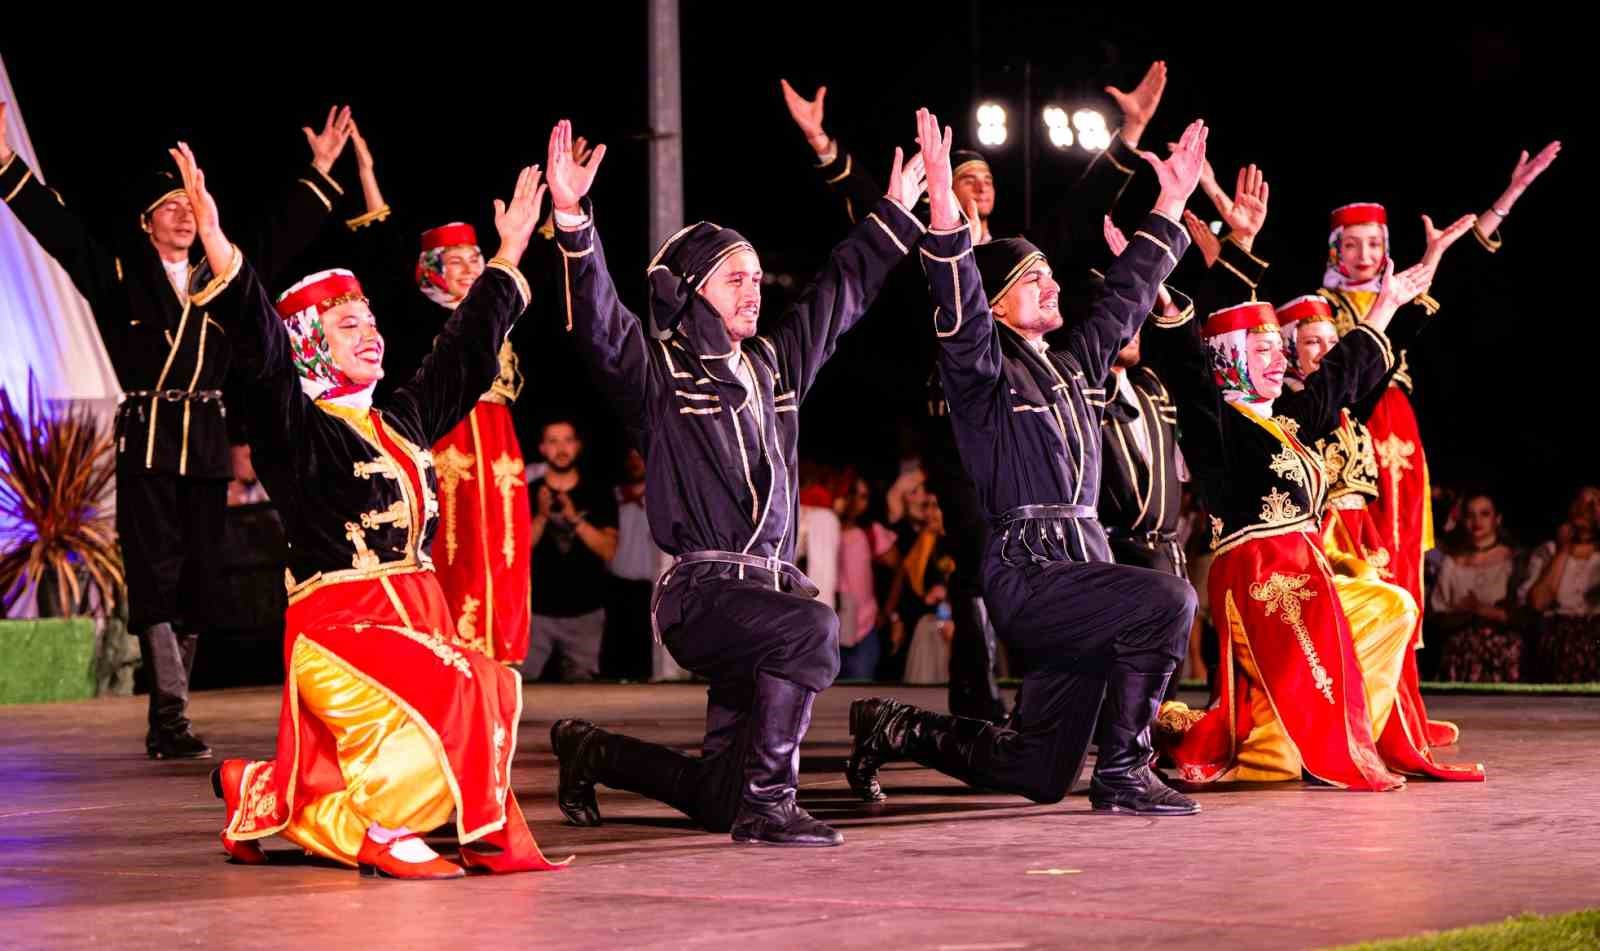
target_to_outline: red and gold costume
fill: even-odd
[[[1411,639],[1412,651],[1421,646],[1421,607],[1426,603],[1422,589],[1424,553],[1434,547],[1429,476],[1417,419],[1408,396],[1411,384],[1402,349],[1390,380],[1363,411],[1379,469],[1375,496],[1367,508],[1388,558],[1384,577],[1408,592],[1420,609]],[[1383,226],[1386,255],[1390,246],[1385,208],[1375,203],[1359,203],[1336,208],[1332,215],[1328,265],[1318,295],[1329,304],[1331,320],[1341,337],[1365,317],[1380,291],[1381,277],[1363,282],[1353,279],[1340,264],[1338,250],[1344,227],[1374,223]],[[1420,693],[1415,656],[1405,658],[1400,689],[1408,699],[1408,722],[1429,745],[1451,745],[1459,738],[1459,730],[1452,722],[1428,720]],[[1415,302],[1430,316],[1440,305],[1425,294]]]
[[[527,654],[530,630],[530,546],[531,518],[523,454],[514,429],[511,408],[523,386],[516,356],[508,340],[499,346],[499,373],[468,414],[431,448],[440,489],[441,525],[431,553],[459,637],[497,662],[518,667]],[[447,247],[478,246],[472,226],[454,223],[424,232],[416,273],[419,288],[433,301],[453,311],[461,299],[451,297],[441,272],[441,254]]]
[[[550,868],[528,830],[509,786],[521,704],[520,677],[461,640],[428,555],[439,513],[435,465],[427,448],[468,412],[497,370],[496,350],[529,298],[526,283],[513,263],[496,260],[440,334],[431,361],[412,380],[373,406],[371,387],[355,383],[333,364],[319,315],[345,302],[365,299],[348,271],[321,272],[293,287],[275,305],[236,251],[234,268],[207,293],[224,319],[236,354],[234,370],[259,475],[281,513],[290,544],[284,655],[286,673],[276,758],[224,767],[230,816],[223,840],[233,854],[239,844],[277,834],[314,853],[355,866],[368,827],[424,833],[454,815],[459,841],[494,845],[504,870]]]

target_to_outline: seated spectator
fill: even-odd
[[[1522,679],[1524,637],[1514,624],[1512,610],[1518,575],[1519,554],[1504,540],[1501,517],[1495,500],[1485,492],[1465,496],[1462,519],[1463,537],[1442,556],[1435,584],[1430,589],[1428,612],[1429,639],[1442,642],[1439,675],[1442,680],[1457,682],[1516,682]]]
[[[1578,492],[1569,510],[1568,519],[1557,529],[1556,538],[1534,550],[1518,597],[1540,617],[1536,655],[1539,676],[1547,682],[1586,682],[1600,680],[1600,555],[1596,549],[1596,525],[1600,518],[1600,488],[1586,487]]]

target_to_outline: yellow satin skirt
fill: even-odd
[[[1418,619],[1415,602],[1403,588],[1372,578],[1334,574],[1334,586],[1350,626],[1354,649],[1363,677],[1364,692],[1374,739],[1381,734],[1394,710],[1409,637]],[[1247,675],[1252,728],[1239,747],[1235,780],[1261,782],[1298,780],[1301,775],[1301,759],[1273,710],[1250,651],[1241,619],[1229,601],[1226,621],[1236,663]]]
[[[370,823],[424,834],[446,823],[455,807],[445,770],[423,733],[389,694],[332,659],[310,641],[301,638],[293,650],[291,665],[302,711],[318,719],[334,736],[345,789],[318,797],[300,806],[281,835],[312,853],[353,866]]]

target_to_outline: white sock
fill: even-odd
[[[385,844],[399,837],[411,834],[407,828],[401,827],[394,829],[389,829],[374,822],[369,824],[367,835],[376,842],[380,844]]]
[[[409,838],[399,842],[390,849],[390,855],[401,861],[414,864],[425,863],[440,856],[420,838]],[[367,832],[368,837],[380,844],[386,844],[413,834],[406,828],[388,829],[376,823],[371,823]]]

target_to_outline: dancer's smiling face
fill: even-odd
[[[761,285],[763,274],[759,258],[753,250],[739,250],[727,256],[698,291],[721,317],[730,340],[735,343],[755,336],[761,305]]]
[[[319,316],[334,366],[357,384],[368,385],[382,378],[383,372],[384,339],[377,329],[376,319],[367,303],[361,300],[343,302]]]

